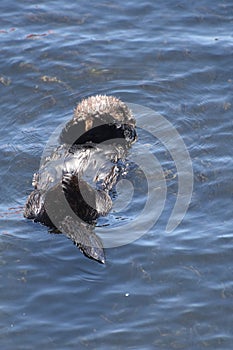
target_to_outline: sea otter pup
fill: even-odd
[[[34,175],[32,184],[34,189],[27,199],[24,211],[24,216],[35,221],[56,229],[60,232],[66,234],[79,248],[85,255],[100,262],[105,264],[105,256],[101,240],[94,232],[97,217],[106,215],[112,208],[111,191],[122,173],[126,171],[124,162],[129,147],[136,140],[135,119],[128,107],[120,100],[112,96],[101,96],[97,95],[83,100],[75,109],[73,118],[66,124],[61,133],[59,146],[52,151],[50,156],[45,159],[38,172]]]

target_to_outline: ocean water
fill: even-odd
[[[5,350],[50,349],[143,349],[233,349],[233,231],[232,227],[233,189],[232,177],[233,165],[233,5],[231,0],[213,1],[125,1],[52,1],[2,0],[0,6],[0,90],[1,94],[0,147],[1,176],[0,189],[0,347]],[[44,148],[58,126],[71,118],[75,106],[83,98],[96,94],[115,95],[133,107],[138,123],[139,139],[130,152],[130,159],[142,167],[142,174],[135,174],[119,187],[119,197],[112,212],[98,223],[102,234],[132,234],[130,242],[106,249],[107,264],[101,265],[84,257],[66,236],[48,233],[47,228],[24,219],[22,213],[25,201],[32,188],[31,183],[32,174],[38,169]],[[187,193],[191,191],[190,203],[183,218],[175,229],[168,232],[167,226],[181,188],[186,190],[180,194],[183,202],[190,202]],[[149,208],[142,210],[153,191]],[[193,172],[187,172],[189,158]],[[159,117],[166,123],[160,126]],[[185,159],[178,158],[185,153]]]

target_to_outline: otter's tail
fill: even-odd
[[[70,238],[87,257],[95,260],[101,263],[105,264],[105,255],[101,239],[95,234],[94,230],[94,226],[88,224],[82,221],[80,221],[70,216],[66,216],[59,226],[59,230]]]

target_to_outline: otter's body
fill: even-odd
[[[50,227],[55,227],[74,241],[83,253],[89,257],[101,262],[105,262],[104,253],[101,240],[94,232],[96,220],[100,215],[106,215],[112,207],[112,201],[109,193],[112,189],[120,175],[125,169],[124,163],[128,148],[136,139],[135,120],[127,106],[119,100],[111,96],[95,96],[82,101],[75,110],[74,117],[67,123],[60,136],[60,144],[44,162],[33,178],[34,191],[29,195],[24,212],[24,216],[35,221],[40,222]]]

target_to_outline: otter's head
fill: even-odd
[[[136,139],[135,123],[136,123],[135,119],[127,105],[115,97],[111,96],[108,96],[96,95],[83,100],[75,109],[73,118],[67,123],[61,134],[60,139],[62,143],[75,144],[83,144],[88,142],[99,143],[107,140],[116,139],[123,139],[130,144]]]

